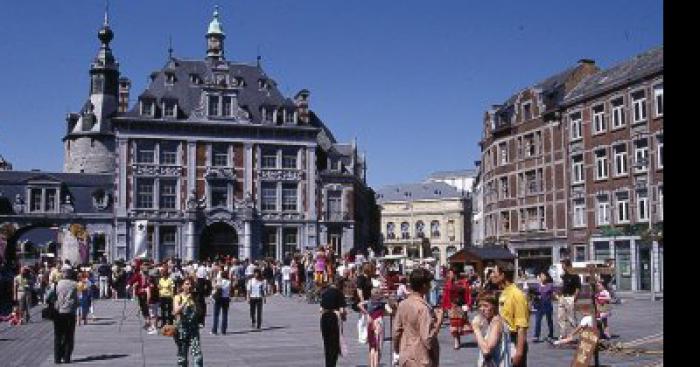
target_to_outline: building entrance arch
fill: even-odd
[[[202,233],[200,242],[199,253],[199,258],[202,260],[213,259],[218,256],[232,256],[238,258],[239,256],[239,252],[238,235],[235,228],[228,224],[221,222],[217,222],[206,227]]]

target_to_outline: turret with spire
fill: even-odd
[[[223,30],[223,27],[219,20],[219,7],[216,6],[213,14],[213,18],[208,27],[208,31],[206,35],[207,43],[207,59],[214,60],[224,60],[224,46],[225,34]]]
[[[114,139],[110,119],[117,113],[119,104],[119,66],[114,57],[109,44],[115,38],[110,26],[108,9],[105,9],[104,23],[98,32],[97,37],[100,42],[100,47],[90,66],[90,87],[88,99],[79,113],[69,113],[66,119],[67,125],[67,134],[63,139],[65,144],[64,171],[69,172],[101,173],[114,171]]]

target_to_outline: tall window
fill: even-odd
[[[618,193],[616,200],[617,200],[616,204],[617,214],[616,218],[618,223],[622,224],[623,223],[629,223],[629,197],[627,193]]]
[[[530,120],[532,117],[532,103],[528,102],[528,103],[523,104],[523,120],[526,121]]]
[[[401,225],[401,238],[405,240],[410,238],[409,229],[409,223],[407,222],[402,222]]]
[[[597,207],[596,215],[597,219],[597,223],[599,226],[604,225],[608,225],[610,222],[610,205],[607,198],[603,199],[599,199]]]
[[[137,151],[137,163],[146,163],[151,164],[155,162],[155,145],[153,141],[145,140],[139,140],[136,145]]]
[[[455,224],[454,220],[450,219],[449,221],[448,219],[447,227],[448,237],[449,241],[455,241],[456,237],[455,236]]]
[[[277,241],[278,243],[277,234],[277,227],[265,226],[264,229],[264,256],[268,257],[277,258]]]
[[[159,207],[162,209],[176,209],[176,195],[177,189],[176,180],[167,179],[160,179],[160,194]]]
[[[583,159],[583,155],[578,155],[573,157],[572,156],[572,160],[573,184],[579,184],[584,182],[584,174]]]
[[[261,205],[263,211],[277,211],[277,190],[276,183],[266,182],[267,183],[262,183],[261,196],[262,201]]]
[[[228,184],[224,181],[220,182],[216,181],[209,181],[211,196],[211,203],[212,207],[228,207]]]
[[[577,112],[575,113],[574,113],[569,116],[570,120],[571,131],[570,135],[572,140],[580,139],[582,137],[582,133],[581,129],[582,125],[581,112]]]
[[[440,225],[439,221],[435,220],[431,222],[431,238],[439,238],[440,236]]]
[[[654,92],[655,108],[655,113],[656,117],[663,116],[663,84],[658,84],[653,87]]]
[[[663,169],[663,137],[664,136],[661,135],[657,136],[657,168],[661,169],[662,167]]]
[[[160,144],[160,154],[159,152],[160,163],[166,165],[173,165],[177,164],[178,143],[173,141],[161,141]]]
[[[499,148],[500,164],[503,165],[508,163],[508,146],[507,142],[504,142],[499,144]]]
[[[416,229],[415,227],[416,232],[415,237],[418,238],[422,238],[425,236],[424,233],[424,226],[425,228],[424,222],[419,220],[419,221],[416,222]]]
[[[614,129],[622,127],[625,123],[624,102],[623,96],[611,101],[612,107],[612,128]]]
[[[618,176],[625,175],[628,173],[627,168],[627,150],[625,144],[621,144],[613,147],[614,152],[615,168],[615,175]]]
[[[262,168],[277,168],[277,152],[275,149],[267,148],[262,151]]]
[[[592,109],[593,115],[593,134],[601,133],[606,131],[606,124],[604,110],[604,104],[594,106]]]
[[[298,245],[298,232],[297,228],[283,228],[283,254],[292,254],[297,251]]]
[[[297,211],[297,183],[285,183],[282,187],[282,199],[283,211]]]
[[[161,244],[160,253],[160,259],[172,258],[176,256],[176,227],[172,226],[161,226],[160,229],[160,240]]]
[[[634,142],[635,148],[635,168],[636,172],[646,172],[649,163],[648,160],[648,139],[644,138],[645,139],[639,139]]]
[[[509,196],[508,183],[508,177],[501,177],[499,180],[500,190],[501,188],[500,193],[502,198],[508,198]]]
[[[328,210],[329,219],[334,220],[341,220],[342,216],[342,192],[339,190],[330,190],[327,192]],[[393,223],[389,223],[392,225],[392,235],[393,233]]]
[[[56,198],[57,192],[56,194],[57,189],[45,189],[45,211],[50,212],[55,212],[56,210]]]
[[[233,115],[233,97],[231,96],[223,96],[222,99],[222,116],[225,117],[229,117]]]
[[[30,211],[34,212],[38,212],[42,211],[42,190],[40,189],[31,189],[30,192]]]
[[[395,224],[392,222],[388,222],[386,226],[386,235],[387,239],[395,239],[396,235],[395,234]]]
[[[212,160],[213,166],[218,167],[225,167],[229,166],[229,158],[228,145],[224,144],[212,144]]]
[[[644,89],[636,92],[632,93],[633,109],[633,121],[634,123],[645,121],[647,116],[646,109],[646,98]]]
[[[219,114],[219,100],[220,100],[219,96],[209,96],[208,99],[208,115],[211,116],[218,116]]]
[[[500,229],[501,233],[509,233],[510,231],[510,213],[509,211],[505,211],[500,213],[500,222],[501,226]]]
[[[596,169],[596,180],[607,179],[608,177],[608,171],[607,152],[605,148],[595,151]]]
[[[585,227],[586,223],[586,210],[585,201],[581,199],[577,200],[574,200],[573,206],[574,210],[574,227]]]
[[[649,221],[649,208],[647,194],[645,193],[637,193],[637,221]]]
[[[297,158],[298,150],[296,149],[285,149],[284,151],[283,149],[282,162],[282,168],[289,169],[297,169]]]
[[[136,184],[136,204],[137,208],[144,209],[149,209],[153,208],[154,202],[154,179],[144,178],[138,178]]]
[[[658,217],[660,221],[663,221],[663,186],[659,186],[658,189],[658,203],[657,207],[658,213]]]

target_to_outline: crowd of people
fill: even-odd
[[[67,261],[22,268],[14,279],[12,293],[13,311],[0,319],[18,325],[30,322],[30,308],[35,302],[46,306],[41,315],[54,321],[56,363],[70,363],[76,326],[89,324],[95,315],[95,299],[131,299],[138,304],[146,333],[174,336],[178,366],[187,366],[190,354],[196,366],[204,366],[199,330],[205,327],[208,302],[211,306],[212,324],[209,332],[213,335],[227,334],[229,306],[232,301],[249,302],[251,329],[262,329],[264,305],[269,296],[278,294],[284,297],[306,296],[309,302],[320,302],[321,312],[320,326],[324,347],[326,366],[335,366],[340,355],[348,352],[343,335],[352,335],[355,330],[344,325],[349,310],[358,313],[364,337],[360,342],[368,344],[368,366],[378,367],[381,358],[386,316],[391,321],[393,340],[392,360],[400,366],[438,366],[440,353],[437,338],[444,322],[454,342],[454,349],[461,349],[463,337],[471,336],[479,351],[477,366],[526,366],[531,305],[536,310],[534,334],[530,342],[542,342],[540,325],[543,318],[547,320],[548,332],[546,340],[555,346],[574,342],[584,327],[592,327],[595,319],[602,338],[610,337],[609,317],[612,298],[603,278],[596,284],[595,297],[597,313],[587,306],[579,310],[583,318],[577,323],[575,304],[581,290],[581,277],[572,273],[570,260],[563,260],[562,288],[554,287],[552,277],[546,271],[539,274],[537,287],[526,292],[515,286],[513,263],[498,262],[488,267],[484,277],[472,271],[467,274],[428,263],[421,264],[410,271],[366,256],[338,256],[330,249],[321,247],[316,250],[286,255],[282,262],[271,258],[252,261],[223,256],[207,261],[183,261],[176,259],[154,262],[147,259],[135,259],[129,263],[120,260],[110,264],[105,258],[90,266],[74,266]],[[557,318],[561,335],[555,340],[553,324],[554,302],[557,302]]]

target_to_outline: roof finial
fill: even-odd
[[[104,26],[109,26],[109,0],[105,0],[105,7],[104,22]]]
[[[168,49],[169,59],[172,59],[173,57],[173,50],[172,41],[172,37],[173,36],[169,35],[169,47]]]
[[[258,45],[257,48],[256,65],[259,69],[261,66],[261,58],[262,58],[260,54],[260,45]]]

